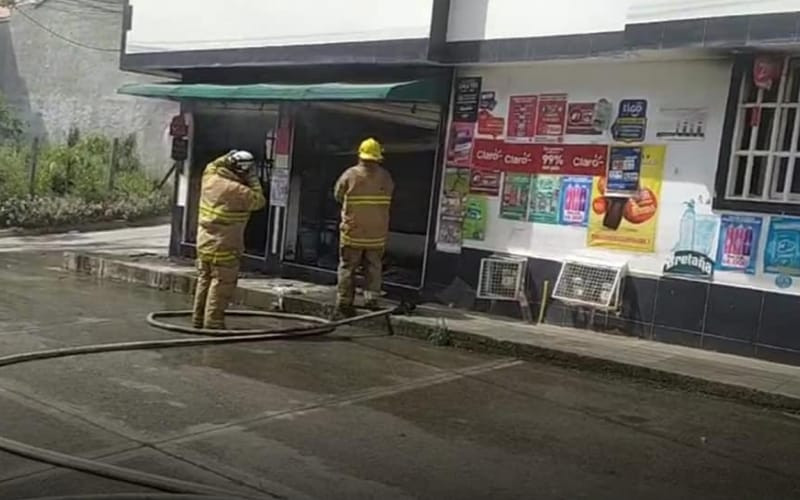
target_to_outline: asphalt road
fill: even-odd
[[[576,499],[781,499],[800,498],[800,418],[735,403],[624,380],[453,350],[350,328],[321,340],[97,355],[0,368],[0,435],[48,448],[161,474],[277,498]],[[63,274],[52,267],[59,259],[30,254],[0,254],[0,355],[86,343],[163,338],[169,335],[149,329],[142,318],[149,310],[185,307],[186,297]],[[0,499],[16,499],[58,494],[143,491],[137,487],[46,466],[0,453]]]

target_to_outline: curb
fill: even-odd
[[[47,235],[64,234],[74,232],[84,233],[91,232],[109,231],[130,228],[136,228],[160,225],[169,224],[171,220],[169,216],[155,216],[141,219],[129,220],[121,220],[93,222],[60,226],[56,227],[28,228],[20,228],[16,227],[10,228],[0,229],[0,238],[11,237],[44,236]]]
[[[462,349],[545,363],[562,367],[633,379],[665,387],[741,401],[760,406],[783,410],[800,411],[800,398],[702,378],[589,355],[541,346],[493,339],[489,336],[447,328],[446,321],[436,321],[430,316],[426,317],[422,316],[395,316],[391,318],[391,333],[386,320],[380,319],[364,322],[367,327],[389,333]],[[142,285],[159,290],[185,294],[193,293],[196,281],[192,271],[182,271],[167,267],[156,269],[154,265],[146,265],[95,255],[65,252],[62,267],[68,271],[91,276],[95,278]],[[269,291],[244,288],[239,286],[233,301],[238,305],[265,310],[275,310],[281,301],[285,312],[321,316],[326,316],[333,312],[333,305],[299,296],[277,294]]]

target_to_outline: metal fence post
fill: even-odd
[[[30,169],[29,192],[31,198],[35,197],[36,191],[36,180],[40,142],[39,138],[35,137],[33,140],[31,152],[30,163]]]

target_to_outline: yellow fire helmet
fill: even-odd
[[[372,161],[379,162],[383,161],[383,149],[380,143],[373,138],[369,138],[361,143],[359,150],[359,158],[364,161]]]

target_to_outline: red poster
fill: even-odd
[[[605,176],[609,149],[606,145],[577,145],[547,146],[542,146],[541,162],[536,173],[576,176]]]
[[[293,129],[292,122],[288,117],[284,117],[281,121],[277,133],[275,149],[276,155],[289,155],[291,148]]]
[[[539,97],[537,122],[536,129],[536,140],[544,142],[562,142],[565,131],[565,126],[567,107],[567,94],[544,94]]]
[[[483,194],[491,196],[498,196],[500,191],[502,174],[499,170],[495,170],[471,169],[470,186],[470,192],[473,194]]]
[[[528,96],[510,96],[508,119],[507,137],[511,140],[528,140],[532,141],[536,134],[536,121],[538,106],[538,96],[532,95]]]
[[[594,127],[594,119],[596,103],[570,103],[568,107],[567,117],[566,134],[579,135],[598,135],[602,133]]]
[[[495,117],[491,112],[484,110],[479,112],[478,125],[478,134],[487,136],[496,137],[502,136],[505,128],[505,120],[501,117]]]
[[[475,141],[473,152],[473,166],[482,169],[512,172],[579,176],[601,176],[605,174],[608,154],[608,146],[602,145],[561,145],[517,144],[505,143],[501,141],[479,139]]]

